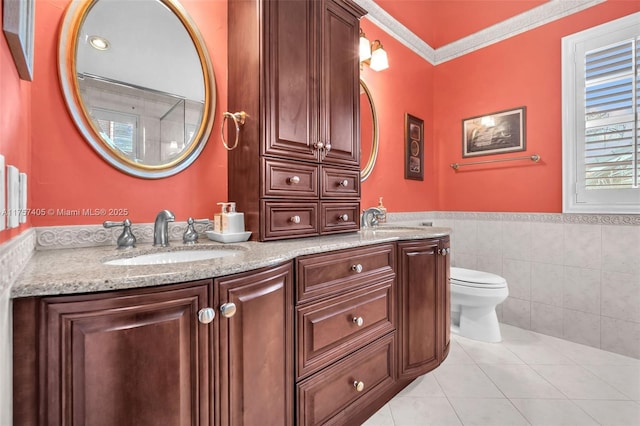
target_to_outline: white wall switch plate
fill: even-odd
[[[19,226],[19,171],[15,166],[9,165],[6,167],[7,173],[7,228],[15,228]]]
[[[23,172],[19,174],[19,210],[20,208],[19,221],[21,223],[27,223],[27,174]]]
[[[6,228],[6,222],[7,212],[6,208],[7,206],[5,200],[6,200],[5,193],[6,195],[5,184],[6,180],[5,177],[5,161],[4,156],[0,155],[0,232]]]

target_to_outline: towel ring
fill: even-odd
[[[243,111],[234,113],[226,112],[223,113],[223,121],[221,131],[222,141],[225,148],[230,151],[236,148],[239,142],[240,126],[244,125],[247,114]],[[231,118],[234,123],[236,132],[235,141],[232,147],[230,147],[225,140],[224,131],[225,123],[227,118]]]

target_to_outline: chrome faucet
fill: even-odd
[[[382,211],[376,207],[373,207],[366,209],[362,212],[361,223],[362,228],[368,228],[372,227],[377,226],[379,222],[379,218],[383,215]]]
[[[168,223],[175,221],[175,216],[171,211],[167,210],[163,210],[158,213],[155,220],[154,227],[154,239],[153,246],[158,246],[165,247],[169,245],[168,228]]]

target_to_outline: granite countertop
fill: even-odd
[[[12,286],[11,298],[35,296],[72,294],[144,287],[218,277],[276,265],[299,256],[400,240],[435,238],[449,235],[450,228],[381,226],[373,229],[346,234],[268,242],[249,242],[224,244],[202,239],[197,244],[189,246],[176,242],[165,248],[154,247],[150,244],[140,245],[133,249],[119,250],[112,246],[36,251]],[[166,264],[127,266],[105,265],[104,261],[150,253],[193,249],[197,250],[224,249],[237,251],[234,255],[206,260]]]

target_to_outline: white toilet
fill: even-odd
[[[451,295],[451,332],[472,339],[487,342],[498,342],[502,340],[495,307],[506,299],[508,295],[508,287],[505,279],[497,275],[485,272],[455,267],[451,267],[450,283]]]

